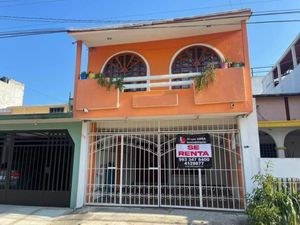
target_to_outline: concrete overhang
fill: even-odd
[[[252,13],[250,9],[243,10],[240,10],[217,13],[207,15],[190,17],[167,20],[162,20],[136,24],[129,24],[117,26],[83,29],[72,29],[67,32],[77,40],[81,40],[88,47],[104,46],[113,45],[135,43],[179,38],[202,35],[240,30],[242,22],[247,21],[250,17]]]
[[[73,113],[69,112],[71,113],[66,113],[46,114],[30,114],[6,115],[0,115],[0,125],[3,124],[29,124],[52,123],[56,123],[75,122],[80,122],[80,120],[74,119],[73,118]]]

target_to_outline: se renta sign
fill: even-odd
[[[179,168],[212,168],[212,152],[210,138],[209,134],[196,134],[190,135],[184,134],[176,135],[176,158]]]

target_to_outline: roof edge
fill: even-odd
[[[248,20],[252,14],[252,13],[251,9],[239,9],[241,10],[236,10],[221,12],[214,13],[198,16],[186,17],[170,19],[156,20],[139,23],[129,24],[118,25],[114,26],[100,27],[93,28],[73,29],[69,29],[67,32],[71,35],[78,33],[91,32],[101,31],[112,30],[116,30],[130,28],[137,28],[147,26],[151,26],[169,24],[173,24],[186,22],[199,21],[204,21],[211,20],[215,19],[219,17],[224,17],[224,19],[228,19],[232,18],[232,16],[241,14],[240,18],[241,17],[247,17],[246,19]]]
[[[71,112],[67,112],[69,113],[62,113],[44,114],[12,114],[0,115],[0,121],[7,120],[25,120],[46,119],[60,119],[69,118],[73,118],[73,113]]]

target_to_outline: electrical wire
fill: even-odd
[[[135,17],[149,15],[165,14],[177,12],[194,11],[206,9],[212,9],[225,7],[230,5],[228,3],[226,4],[218,5],[205,7],[197,8],[182,9],[178,10],[159,11],[155,12],[146,13],[140,14],[126,15],[122,16],[108,18],[111,19],[122,18]],[[252,1],[244,2],[244,4],[252,4],[250,5],[262,4],[277,1],[279,0],[258,0],[256,1]]]
[[[86,20],[80,19],[52,18],[54,17],[45,18],[47,17],[31,17],[9,16],[5,16],[0,16],[0,20],[17,20],[34,22],[69,23],[93,23],[124,22],[133,22],[133,20],[122,20],[118,21],[102,20],[96,20],[90,19]],[[192,25],[163,25],[161,24],[165,21],[161,21],[162,23],[158,23],[132,24],[131,26],[104,28],[106,27],[101,28],[104,30],[115,30],[146,29],[182,28],[197,27],[225,26],[236,25],[241,23],[222,23],[214,24]],[[28,30],[12,31],[8,31],[0,32],[0,38],[7,38],[27,36],[35,35],[50,34],[67,32],[71,30],[64,28],[52,28],[54,29]],[[291,9],[287,10],[274,10],[255,12],[251,16],[264,16],[289,14],[293,14],[300,13],[300,9]],[[300,22],[300,19],[287,19],[283,20],[274,20],[252,21],[247,22],[247,24],[259,24],[282,23],[289,23]],[[244,18],[249,15],[225,15],[216,17],[193,19],[193,21],[207,21],[214,20],[238,18]],[[169,22],[173,24],[175,23],[178,24],[187,22],[185,20],[174,20]],[[134,20],[135,23],[140,20]],[[168,24],[168,20],[164,20],[167,22]]]
[[[41,30],[24,30],[16,31],[4,32],[0,32],[0,38],[7,38],[16,37],[27,36],[36,35],[49,34],[60,33],[64,33],[72,31],[73,30],[65,29],[45,29]],[[241,24],[239,23],[228,23],[226,24],[215,24],[195,25],[189,25],[183,26],[185,25],[169,26],[161,26],[157,27],[149,26],[141,26],[123,27],[109,28],[104,30],[131,30],[136,29],[134,30],[141,29],[169,29],[180,28],[201,27],[224,26],[237,25]],[[251,25],[258,24],[264,24],[279,23],[283,23],[300,22],[300,20],[296,20],[292,19],[293,20],[279,20],[259,21],[247,22],[247,24],[253,24]]]
[[[12,21],[31,22],[40,22],[44,23],[47,22],[68,23],[126,23],[148,21],[163,21],[163,19],[158,19],[136,20],[110,20],[90,19],[86,19],[64,18],[42,17],[36,17],[16,16],[0,15],[0,20]],[[281,11],[277,11],[271,12],[273,11],[265,12],[254,12],[250,15],[253,17],[264,16],[285,15],[294,14],[298,14],[300,13],[300,9],[292,9],[290,10]],[[217,18],[213,16],[210,18],[206,18],[192,19],[195,21],[199,21],[220,20],[224,19],[241,18],[242,18],[248,15],[233,15],[231,16],[226,15],[222,16],[218,16]],[[173,22],[179,23],[183,22],[181,21],[175,21]]]

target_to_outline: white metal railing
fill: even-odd
[[[191,78],[193,78],[199,75],[201,75],[202,74],[198,72],[196,73],[185,73],[177,74],[157,75],[152,75],[137,77],[128,77],[124,78],[124,90],[139,89],[146,89],[150,92],[151,88],[158,87],[168,87],[170,88],[176,86],[191,85],[193,81]],[[173,79],[182,79],[177,81],[173,81]],[[144,82],[142,83],[137,83],[139,82]],[[154,81],[156,82],[151,82]]]

